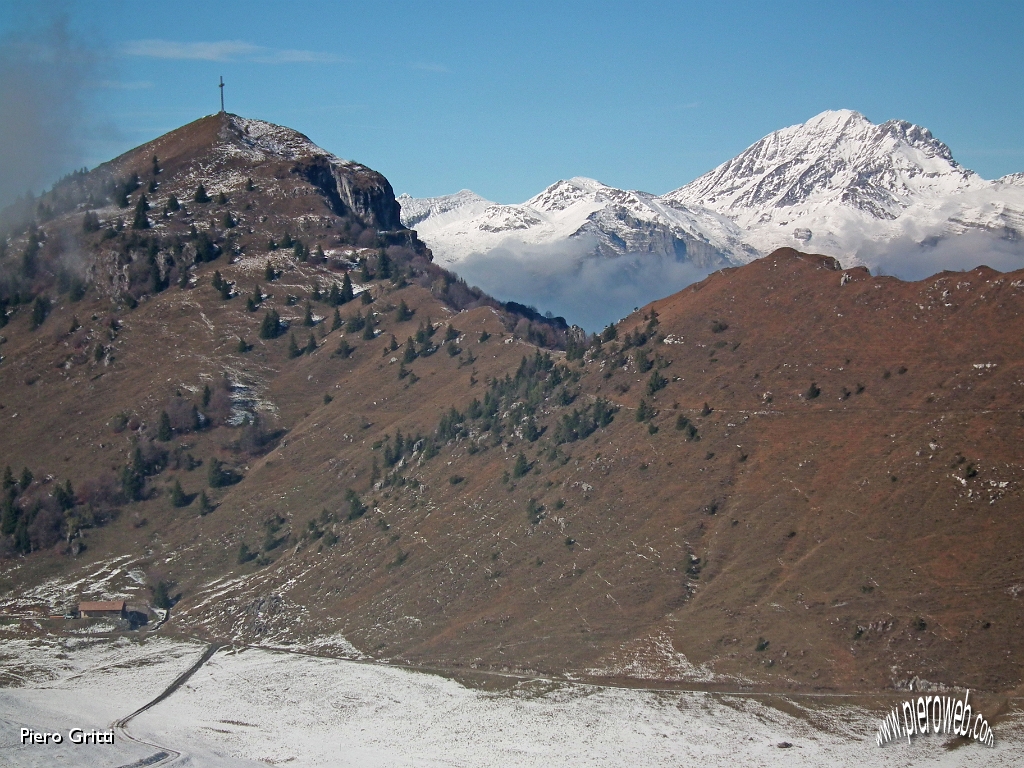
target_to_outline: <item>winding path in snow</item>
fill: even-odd
[[[169,765],[181,757],[181,753],[169,748],[133,737],[127,730],[128,723],[133,719],[169,697],[174,693],[205,664],[209,661],[222,646],[217,643],[211,643],[201,657],[174,680],[156,697],[130,714],[114,722],[113,727],[123,739],[160,750],[151,756],[118,768],[141,768],[149,766]]]

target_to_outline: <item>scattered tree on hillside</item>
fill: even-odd
[[[372,340],[375,336],[375,329],[373,316],[372,312],[368,312],[363,329],[362,338],[365,340]]]
[[[170,490],[171,503],[174,507],[179,508],[186,506],[189,502],[188,496],[184,492],[178,479],[175,479],[174,483]]]
[[[166,410],[161,412],[157,435],[157,439],[163,442],[167,442],[174,438],[169,415]]]
[[[144,230],[150,227],[149,221],[146,214],[150,207],[144,193],[140,196],[135,209],[132,227],[135,230]]]
[[[41,326],[49,314],[51,308],[49,300],[45,297],[39,296],[34,300],[31,321],[31,329],[34,330]]]
[[[261,339],[273,339],[278,337],[281,332],[281,323],[279,314],[275,310],[271,309],[266,313],[261,325],[259,335]]]
[[[341,290],[340,299],[341,304],[347,303],[353,300],[354,296],[354,290],[348,272],[346,272],[343,277],[343,281]]]

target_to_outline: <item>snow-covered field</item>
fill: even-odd
[[[1023,719],[996,723],[996,748],[971,745],[950,751],[941,739],[925,737],[880,748],[873,743],[878,714],[838,700],[786,699],[771,706],[761,697],[706,693],[645,691],[546,681],[510,681],[498,692],[469,688],[443,677],[374,664],[255,649],[220,650],[172,695],[131,720],[112,746],[19,746],[20,727],[67,732],[70,727],[105,729],[151,700],[202,656],[202,645],[164,640],[133,641],[86,638],[1,641],[0,672],[8,687],[0,688],[0,764],[18,766],[102,766],[183,765],[220,767],[266,764],[349,766],[700,766],[769,765],[803,766],[1018,765],[1024,740]]]

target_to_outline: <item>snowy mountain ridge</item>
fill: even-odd
[[[735,157],[689,183],[662,196],[636,191],[623,191],[583,177],[559,181],[521,205],[498,205],[465,190],[453,195],[418,200],[401,195],[403,223],[418,230],[441,264],[455,265],[475,253],[485,253],[503,246],[565,246],[579,257],[579,242],[588,243],[583,255],[611,257],[633,254],[655,254],[708,267],[745,263],[780,246],[808,247],[851,264],[863,263],[862,255],[898,240],[919,243],[976,231],[1011,240],[1024,234],[1024,173],[1011,174],[990,182],[956,162],[949,148],[924,128],[899,119],[876,124],[852,110],[825,111],[806,122],[770,133]]]
[[[590,255],[612,257],[630,253],[650,253],[713,268],[747,261],[759,255],[742,244],[742,232],[726,217],[706,209],[694,208],[644,192],[619,190],[589,178],[579,177],[559,181],[522,204],[505,205],[491,202],[467,190],[448,196],[418,199],[405,195],[398,196],[404,224],[416,230],[430,245],[439,264],[455,265],[476,253],[485,253],[498,248],[525,249],[572,243],[583,244]]]

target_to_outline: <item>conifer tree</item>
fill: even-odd
[[[121,481],[122,491],[129,501],[135,501],[141,499],[144,487],[144,477],[130,464],[123,466],[121,477]]]
[[[339,310],[335,308],[332,320],[331,331],[337,330],[342,327],[342,322]]]
[[[193,197],[193,201],[196,203],[207,203],[211,200],[204,186],[201,182],[197,188]]]
[[[211,488],[221,488],[225,483],[225,474],[223,468],[223,464],[218,458],[211,458],[208,473],[208,483]]]
[[[38,266],[38,254],[40,249],[40,245],[37,233],[33,229],[29,234],[27,243],[22,255],[21,268],[21,276],[30,280],[36,277]]]
[[[344,275],[340,298],[340,303],[343,304],[352,301],[354,297],[354,292],[351,280],[347,271]]]
[[[188,502],[188,498],[182,488],[178,479],[175,479],[174,483],[170,490],[170,494],[172,505],[177,508],[180,508],[186,506]]]
[[[269,282],[276,280],[278,274],[269,260],[266,265],[265,272],[265,279]]]
[[[179,211],[181,207],[179,202],[175,195],[171,194],[168,199],[166,207],[169,212],[175,212]]]
[[[172,603],[171,599],[168,593],[168,588],[165,582],[159,581],[153,589],[153,605],[162,610],[167,610],[171,607]]]
[[[247,311],[252,312],[256,312],[262,300],[262,293],[260,287],[257,285],[254,289],[253,293],[247,300]]]
[[[17,527],[19,510],[10,496],[5,496],[0,507],[0,534],[6,535],[10,535],[14,533]]]
[[[295,358],[301,355],[302,351],[298,346],[293,332],[290,336],[288,351],[290,358]]]
[[[403,322],[412,318],[413,314],[403,299],[396,311],[396,322]]]
[[[303,320],[303,325],[307,327],[311,327],[314,325],[314,321],[312,312],[310,304],[307,301],[305,308],[305,312]]]
[[[34,331],[42,325],[50,311],[50,302],[45,296],[37,296],[35,301],[32,304],[32,330]]]
[[[212,392],[208,384],[204,386],[201,402],[203,408],[208,407],[212,396]]]
[[[530,466],[524,454],[521,451],[516,458],[512,473],[514,477],[519,478],[525,475],[530,470]]]
[[[62,511],[67,511],[71,509],[75,506],[75,496],[71,480],[67,479],[62,487],[61,483],[56,483],[53,495]]]
[[[228,199],[225,193],[222,190],[217,197],[217,205],[225,205],[228,203]]]
[[[245,190],[250,192],[255,190],[255,186],[251,177],[246,180]]]
[[[214,509],[208,498],[204,490],[201,490],[199,496],[199,512],[201,516],[205,516]]]
[[[4,472],[2,483],[2,488],[5,493],[16,486],[16,482],[11,469],[10,465],[7,465]]]
[[[375,336],[375,330],[373,316],[372,312],[368,312],[363,329],[362,339],[367,340],[372,340]]]
[[[304,352],[306,354],[310,354],[316,351],[317,347],[316,341],[312,333],[309,336]]]
[[[261,339],[270,339],[277,338],[280,334],[280,318],[276,310],[271,309],[266,313],[262,322],[259,335]]]
[[[152,175],[159,175],[162,171],[159,164],[158,157],[154,155],[152,159]]]
[[[24,467],[20,479],[20,488],[22,492],[28,489],[34,478],[33,473],[26,467]]]
[[[417,358],[417,353],[415,349],[415,340],[410,336],[405,344],[402,362],[406,364],[412,363]]]
[[[392,266],[391,261],[384,250],[380,250],[378,257],[377,279],[378,278],[382,280],[389,279],[392,275]]]
[[[162,411],[160,417],[157,435],[157,439],[163,442],[168,442],[173,438],[173,434],[168,413],[166,411]]]
[[[15,545],[15,550],[23,554],[27,554],[31,552],[31,539],[28,530],[28,520],[26,515],[20,515],[17,524],[14,535]]]

